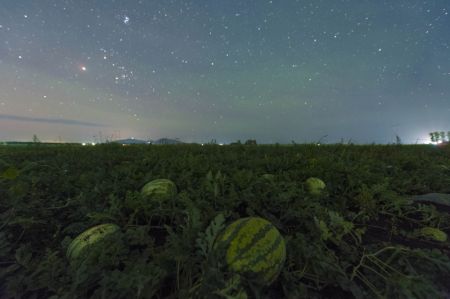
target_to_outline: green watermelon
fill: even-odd
[[[431,227],[423,227],[423,228],[416,230],[415,233],[416,236],[425,238],[440,242],[446,242],[447,240],[447,234],[443,231],[439,229]]]
[[[120,227],[114,224],[107,223],[95,226],[85,231],[76,237],[70,244],[67,249],[66,254],[67,258],[72,262],[76,261],[83,256],[90,247],[99,244],[109,236],[119,231],[120,231]]]
[[[225,255],[225,260],[229,270],[248,277],[258,283],[267,286],[276,280],[284,264],[286,257],[286,248],[284,238],[273,224],[264,219],[256,217],[248,217],[236,221],[231,224],[219,235],[215,245],[216,248],[223,248]]]
[[[311,195],[318,195],[322,194],[322,193],[326,187],[325,183],[320,179],[315,177],[311,177],[306,180],[306,187],[308,191]]]
[[[157,179],[148,183],[142,188],[141,193],[146,197],[160,201],[164,201],[173,197],[177,194],[177,188],[175,184],[171,180],[165,179]]]

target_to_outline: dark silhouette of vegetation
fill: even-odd
[[[257,144],[256,140],[252,139],[249,139],[245,141],[245,145],[257,145]]]
[[[439,132],[437,131],[433,132],[430,132],[429,135],[432,143],[440,143],[449,142],[450,140],[450,131],[446,132],[442,131]]]
[[[435,133],[434,132],[430,132],[429,134],[430,136],[431,142],[437,142]]]
[[[40,143],[41,142],[39,138],[38,138],[36,134],[34,134],[33,137],[33,143]]]

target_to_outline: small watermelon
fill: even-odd
[[[443,231],[439,229],[431,227],[425,227],[415,231],[416,236],[425,238],[440,242],[446,242],[447,240],[447,234]]]
[[[74,262],[81,258],[91,246],[99,244],[109,236],[119,231],[120,231],[120,227],[114,224],[102,224],[93,227],[85,231],[76,237],[70,244],[67,249],[66,254],[67,258],[72,262]]]
[[[256,217],[243,218],[232,223],[219,235],[215,245],[216,248],[221,248],[224,250],[226,263],[230,270],[243,275],[262,285],[268,286],[277,278],[284,264],[286,257],[286,248],[284,238],[273,224],[264,219]]]
[[[326,184],[320,179],[315,177],[311,177],[306,180],[306,187],[308,191],[311,195],[318,195],[322,194],[322,193],[326,187]]]
[[[177,188],[175,184],[171,180],[165,179],[157,179],[148,183],[142,188],[141,193],[146,197],[160,201],[164,201],[173,197],[177,194]]]

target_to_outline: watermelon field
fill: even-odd
[[[106,144],[94,146],[54,146],[0,147],[0,298],[42,298],[61,299],[84,298],[410,298],[450,298],[450,199],[444,195],[450,194],[450,147],[439,148],[431,145],[262,145],[167,145],[125,146]]]

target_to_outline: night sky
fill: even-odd
[[[255,139],[260,143],[299,143],[317,141],[326,134],[322,141],[332,143],[350,139],[356,143],[392,143],[398,134],[404,143],[428,142],[428,132],[450,130],[450,0],[380,0],[199,0],[195,1],[177,0],[116,0],[0,0],[0,140],[31,140],[34,133],[43,141],[98,141],[108,138],[137,138],[141,139],[176,138],[189,142],[206,142],[212,139],[225,143],[238,140]]]

